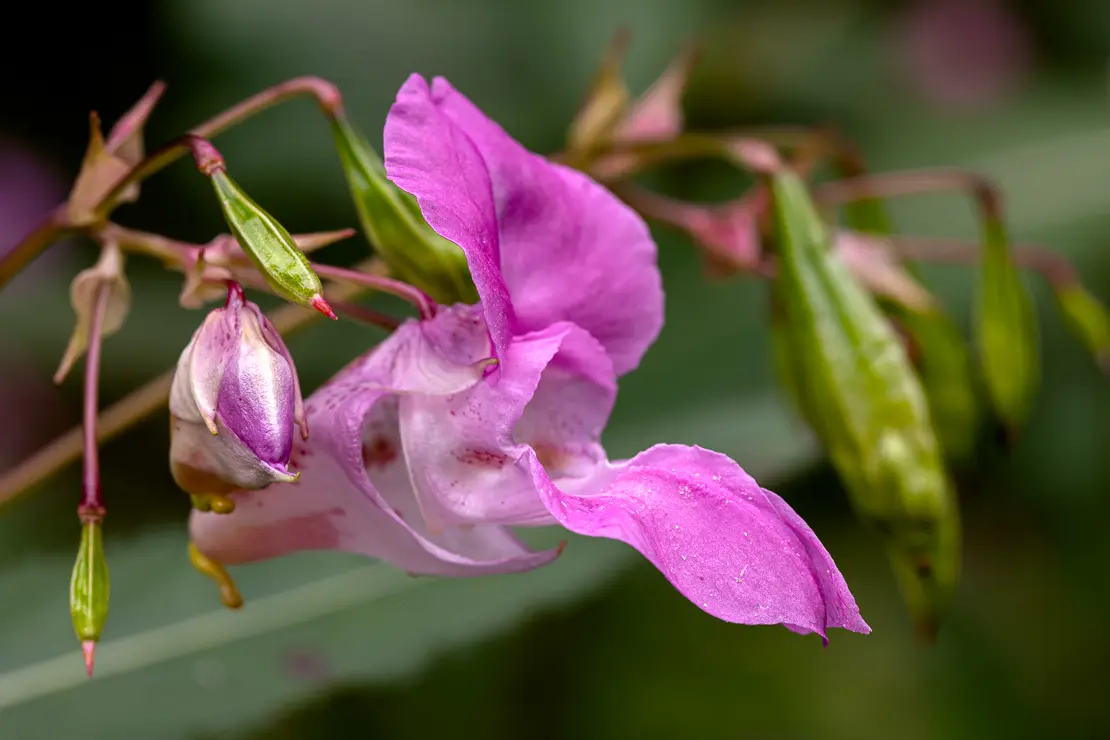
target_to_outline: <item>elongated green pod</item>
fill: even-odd
[[[414,197],[400,189],[387,179],[383,164],[377,152],[343,115],[332,119],[333,135],[348,184],[365,235],[396,277],[419,288],[438,302],[449,305],[460,302],[475,303],[478,298],[463,251],[455,244],[439,235],[427,224]]]
[[[95,642],[99,640],[107,618],[109,598],[109,574],[103,546],[100,523],[87,521],[82,527],[79,551],[71,579],[70,592],[70,609],[75,632],[81,642]]]
[[[985,385],[996,414],[1011,434],[1016,432],[1026,419],[1039,383],[1040,369],[1038,329],[1032,300],[1027,287],[1015,264],[1004,225],[997,216],[989,215],[984,219],[983,256],[977,287],[975,307],[975,337]]]
[[[933,425],[945,458],[955,464],[966,464],[974,460],[984,418],[973,360],[968,344],[953,320],[941,309],[917,311],[901,305],[889,305],[887,310],[905,329],[917,351],[915,368],[926,396]]]
[[[957,325],[940,306],[918,309],[892,300],[880,304],[884,311],[902,326],[917,351],[915,366],[929,405],[930,417],[946,459],[956,464],[965,464],[973,459],[983,424],[983,410],[979,395],[974,363],[969,347]],[[892,221],[882,201],[871,197],[845,204],[844,213],[847,224],[856,231],[884,235],[893,234]],[[905,264],[904,268],[917,279],[922,279],[914,264]]]
[[[287,230],[272,216],[247,195],[221,166],[208,173],[228,225],[241,247],[277,295],[291,302],[316,309],[328,315],[333,315],[323,302],[321,281]]]
[[[780,257],[775,289],[782,315],[774,327],[778,351],[799,389],[795,395],[808,421],[825,446],[859,516],[882,534],[908,603],[922,632],[932,635],[955,590],[959,575],[959,522],[954,492],[935,436],[924,391],[894,330],[873,298],[858,284],[830,245],[830,237],[800,177],[789,171],[771,176]]]

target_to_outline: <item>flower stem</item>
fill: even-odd
[[[205,246],[183,242],[157,234],[136,230],[110,222],[99,229],[98,234],[102,239],[108,239],[117,243],[122,250],[140,253],[160,260],[167,266],[182,270],[192,263],[192,253]]]
[[[189,135],[205,138],[211,138],[279,103],[298,97],[307,96],[315,98],[320,107],[329,118],[342,113],[343,109],[342,95],[335,85],[321,78],[306,76],[291,79],[260,92],[190,130]],[[67,217],[68,203],[63,203],[53,209],[40,225],[0,258],[0,290],[42,250],[47,247],[63,233],[72,229]],[[146,157],[125,174],[100,203],[97,210],[105,214],[128,185],[138,182],[156,173],[181,157],[189,147],[180,147],[180,139],[178,145],[166,147]],[[144,99],[150,106],[161,95],[162,89],[157,83]]]
[[[279,103],[298,97],[311,97],[315,99],[323,112],[329,117],[343,113],[343,99],[338,87],[329,81],[313,76],[303,76],[290,79],[260,92],[192,129],[189,133],[206,138],[211,138],[241,122]]]
[[[78,511],[83,523],[99,522],[105,514],[101,491],[97,435],[99,375],[103,325],[110,297],[111,286],[103,282],[97,290],[95,307],[91,323],[85,366],[83,405],[82,441],[83,454],[82,501]]]
[[[332,299],[332,305],[336,312],[365,324],[379,328],[389,332],[396,330],[402,324],[399,320],[392,316],[352,302],[344,301],[339,301]]]
[[[978,261],[982,247],[979,243],[930,237],[895,235],[881,237],[901,259],[920,262],[966,264],[974,264]],[[1015,245],[1011,247],[1017,266],[1035,272],[1043,277],[1050,286],[1057,290],[1081,284],[1078,272],[1065,257],[1047,248],[1033,245]]]
[[[417,308],[423,320],[434,318],[438,306],[429,296],[410,284],[390,278],[349,269],[316,263],[311,266],[319,275],[336,280],[363,286],[381,292],[390,294],[406,300]]]
[[[55,439],[0,477],[0,506],[22,493],[40,483],[58,470],[79,458],[84,445],[84,428],[77,427]],[[129,429],[145,418],[164,409],[167,404],[173,377],[173,370],[169,370],[128,395],[102,412],[95,422],[95,442],[103,443]],[[320,317],[320,313],[287,303],[273,311],[270,316],[275,328],[284,335],[300,330]],[[360,284],[329,286],[328,296],[338,301],[352,300],[367,290]],[[366,260],[353,268],[361,273],[384,273],[384,264],[377,260]]]
[[[4,255],[0,256],[0,290],[46,247],[47,247],[67,230],[66,216],[67,204],[61,204],[55,208],[27,235]]]
[[[813,196],[818,203],[824,205],[838,205],[863,199],[895,197],[941,191],[961,190],[969,193],[975,200],[984,221],[1002,220],[1002,196],[997,187],[986,177],[966,171],[937,169],[876,174],[845,179],[820,184],[813,189]]]
[[[187,152],[192,153],[196,161],[197,167],[206,176],[212,170],[222,168],[223,160],[208,140],[195,134],[189,133],[180,137],[145,157],[124,175],[103,198],[98,209],[105,218],[114,207],[121,194],[131,185],[140,182],[178,159]]]

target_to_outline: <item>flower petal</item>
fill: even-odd
[[[685,596],[708,613],[727,621],[749,624],[783,624],[796,631],[824,634],[829,626],[865,633],[870,631],[834,561],[805,522],[778,496],[763,489],[728,457],[696,447],[658,445],[627,461],[599,468],[593,478],[561,481],[562,490],[550,481],[538,459],[531,459],[533,476],[546,506],[561,525],[579,534],[616,539],[628,543],[650,560]]]
[[[497,216],[490,174],[481,156],[464,132],[433,104],[426,82],[415,73],[406,81],[388,115],[384,131],[385,163],[389,179],[416,197],[424,217],[436,232],[459,245],[466,255],[471,274],[486,311],[489,332],[500,355],[509,342],[514,321],[513,308],[501,270]]]
[[[390,390],[391,378],[380,373],[393,362],[374,361],[379,354],[391,361],[404,353],[422,327],[410,323],[368,356],[350,366],[308,400],[307,409],[313,436],[308,443],[298,444],[292,461],[302,474],[298,483],[275,485],[261,491],[235,493],[236,509],[232,514],[193,513],[191,528],[200,551],[224,563],[249,562],[308,549],[336,549],[380,558],[415,574],[459,576],[525,571],[550,562],[557,556],[557,551],[529,552],[508,530],[495,526],[452,527],[433,535],[428,531],[412,493],[399,439],[395,394]]]
[[[534,525],[551,523],[551,517],[537,495],[526,455],[530,443],[554,476],[586,474],[606,457],[598,441],[617,394],[611,362],[601,345],[582,329],[565,322],[513,339],[503,357],[504,370],[497,384],[482,382],[461,393],[446,395],[408,395],[400,399],[401,436],[417,499],[426,520],[435,529],[455,524],[484,522]]]
[[[459,244],[466,251],[495,344],[501,354],[507,349],[510,334],[538,330],[559,321],[570,321],[588,331],[606,348],[619,375],[634,369],[663,326],[663,298],[655,245],[643,220],[611,193],[585,175],[527,151],[440,77],[430,89],[420,76],[408,79],[388,117],[385,134],[386,168],[391,180],[416,196],[426,218],[440,234]]]

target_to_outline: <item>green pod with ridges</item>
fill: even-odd
[[[315,308],[322,295],[322,285],[318,276],[287,230],[272,216],[247,195],[239,185],[222,169],[217,169],[209,175],[228,225],[243,250],[277,295],[299,305]]]
[[[344,116],[340,115],[331,120],[335,143],[362,228],[371,245],[388,265],[393,276],[418,288],[438,302],[447,305],[458,303],[476,303],[478,298],[463,251],[455,244],[436,233],[426,222],[415,198],[389,181],[381,159],[375,150]]]
[[[983,412],[972,353],[959,328],[950,316],[940,306],[918,309],[892,301],[881,301],[881,308],[903,328],[916,351],[915,368],[928,401],[930,416],[945,458],[955,464],[965,464],[973,460],[983,423]],[[885,236],[893,233],[893,224],[881,200],[868,198],[845,204],[844,211],[846,223],[855,231]],[[912,262],[903,266],[915,278],[921,280],[920,270]]]
[[[75,632],[81,642],[95,642],[99,640],[107,618],[109,598],[109,576],[99,522],[85,522],[82,527],[78,556],[72,574],[70,588],[70,609]]]
[[[830,237],[801,178],[791,172],[780,172],[771,177],[780,265],[774,290],[783,312],[774,329],[779,349],[798,388],[804,414],[825,447],[858,515],[882,534],[904,595],[922,632],[933,634],[954,593],[959,577],[960,537],[957,503],[932,424],[926,396],[898,336],[872,296],[862,288],[830,245]]]

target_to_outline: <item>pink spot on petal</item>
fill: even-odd
[[[364,465],[369,468],[383,468],[387,466],[398,458],[398,452],[393,442],[385,437],[378,437],[363,443],[362,454]]]
[[[503,453],[496,450],[467,448],[469,449],[457,450],[454,455],[457,460],[463,464],[497,469],[505,467],[510,461],[509,457]]]

